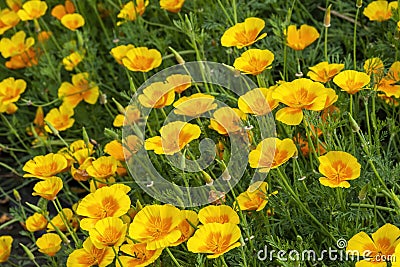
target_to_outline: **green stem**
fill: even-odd
[[[112,246],[112,249],[117,260],[120,266],[121,267],[123,267],[123,265],[120,259],[116,250],[114,246]]]
[[[396,212],[396,210],[388,207],[374,205],[370,204],[358,203],[351,203],[350,206],[351,207],[369,208],[371,208],[385,211],[392,212]]]
[[[354,70],[358,69],[357,68],[356,55],[358,53],[356,53],[357,33],[357,22],[359,14],[360,7],[357,7],[357,9],[354,22],[353,42],[353,62]]]
[[[171,258],[173,262],[174,262],[177,267],[182,267],[178,262],[177,260],[172,253],[168,247],[166,248],[165,249]]]

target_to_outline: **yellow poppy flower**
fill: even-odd
[[[120,247],[120,251],[130,256],[119,256],[120,261],[121,259],[122,266],[131,266],[142,267],[147,266],[154,262],[158,259],[161,254],[163,249],[150,250],[146,249],[146,243],[138,243],[136,244],[125,244]],[[117,260],[116,267],[122,267]]]
[[[356,263],[356,267],[368,266],[383,267],[387,266],[386,260],[390,260],[390,258],[395,252],[395,247],[399,244],[400,240],[400,229],[392,224],[386,224],[379,228],[376,232],[372,234],[372,239],[366,232],[361,232],[357,234],[350,239],[347,244],[346,251],[349,255],[362,256],[366,255],[366,258]]]
[[[147,72],[161,65],[162,61],[162,57],[160,52],[155,49],[149,49],[146,47],[135,47],[128,50],[125,56],[122,60],[123,65],[131,71]]]
[[[0,82],[0,113],[5,112],[14,105],[13,103],[17,102],[19,99],[21,94],[25,91],[26,87],[26,83],[23,79],[18,79],[16,80],[12,77],[5,79]]]
[[[78,52],[74,52],[72,53],[66,57],[63,58],[62,62],[64,66],[64,67],[67,71],[71,71],[83,60],[83,56]]]
[[[89,166],[92,166],[92,161],[96,159],[89,157],[77,168],[76,169],[73,163],[71,166],[71,174],[74,179],[78,181],[86,181],[90,179],[90,177],[86,170]]]
[[[144,89],[143,88],[143,93],[138,96],[138,99],[141,105],[148,108],[162,108],[164,107],[172,104],[175,98],[175,93],[173,89],[167,84],[160,82],[156,82],[151,84]]]
[[[147,243],[146,248],[148,250],[155,250],[167,247],[178,241],[181,236],[181,232],[177,228],[184,218],[184,214],[176,207],[166,204],[168,205],[153,205],[145,207],[137,213],[129,227],[129,236],[136,240],[143,243]]]
[[[4,34],[6,31],[12,28],[18,24],[20,20],[16,12],[7,8],[0,11],[0,35]]]
[[[268,202],[268,200],[269,196],[277,194],[277,191],[272,192],[274,193],[269,194],[267,193],[268,189],[268,185],[266,182],[258,181],[249,186],[249,188],[244,192],[240,194],[237,198],[237,200],[240,210],[254,210],[258,212],[265,208],[265,207]]]
[[[65,232],[68,230],[67,226],[64,222],[64,220],[74,229],[78,229],[78,223],[74,215],[72,210],[68,208],[64,208],[63,207],[62,212],[58,213],[55,217],[51,219],[50,223],[47,226],[48,232],[57,230],[54,228],[58,228],[60,231]]]
[[[161,8],[173,13],[178,13],[181,9],[185,1],[186,0],[160,0],[160,6]]]
[[[61,248],[61,244],[62,240],[61,239],[57,234],[53,233],[46,233],[36,240],[36,244],[39,249],[40,252],[49,256],[53,257]]]
[[[395,259],[399,259],[400,257],[400,245],[397,245],[395,249],[395,253],[393,255],[392,260],[391,258],[392,262],[392,267],[400,267],[400,261]]]
[[[173,105],[175,108],[174,112],[177,114],[186,116],[197,117],[206,112],[217,108],[217,104],[213,102],[215,97],[201,93],[197,93],[188,97],[184,96],[177,100]]]
[[[222,205],[216,206],[211,205],[203,208],[198,212],[198,216],[199,220],[203,225],[211,223],[218,223],[222,224],[226,223],[239,224],[240,222],[239,216],[237,214],[231,207],[226,205]]]
[[[171,75],[166,78],[166,82],[175,92],[176,93],[180,94],[181,93],[190,87],[191,87],[192,83],[192,79],[190,75],[176,74],[172,75]]]
[[[246,74],[257,75],[267,69],[271,68],[271,65],[274,60],[274,54],[270,50],[264,49],[266,50],[256,49],[249,49],[240,56],[239,58],[235,59],[233,66],[238,70]]]
[[[222,107],[215,111],[213,115],[214,118],[211,118],[209,128],[210,128],[218,132],[219,134],[226,135],[229,133],[239,132],[242,128],[242,119],[246,119],[246,115],[241,110],[234,108],[226,107]]]
[[[297,149],[292,139],[287,138],[282,140],[275,138],[266,138],[257,145],[256,149],[251,151],[249,154],[249,159],[250,167],[259,169],[259,172],[267,172],[271,169],[276,168],[285,163],[297,153]]]
[[[380,75],[382,74],[384,70],[384,66],[382,61],[380,58],[376,57],[372,58],[370,58],[365,61],[363,66],[365,73],[369,74],[367,75],[375,74]]]
[[[369,84],[370,82],[370,77],[369,75],[365,73],[352,70],[345,70],[334,77],[333,82],[343,90],[350,94],[354,94],[363,89],[363,87]]]
[[[7,261],[11,253],[11,251],[13,239],[11,236],[5,235],[4,236],[0,236],[0,263],[3,263]]]
[[[13,56],[11,56],[10,60],[5,63],[5,66],[9,69],[21,69],[27,67],[31,67],[38,64],[38,58],[36,57],[36,53],[32,46],[24,52],[20,54]],[[1,50],[1,42],[0,44],[0,52]]]
[[[48,7],[45,1],[35,0],[31,0],[26,2],[25,2],[20,10],[18,10],[18,15],[22,21],[32,20],[37,19],[41,17],[45,14]]]
[[[276,114],[276,119],[288,125],[299,125],[303,119],[303,114],[302,109],[317,111],[324,109],[328,95],[331,91],[327,90],[322,84],[305,78],[300,79],[297,79],[291,82],[287,82],[282,84],[273,92],[272,97],[282,103],[288,106],[279,110]]]
[[[88,230],[94,227],[95,223],[101,219],[108,217],[119,217],[127,213],[129,209],[131,204],[131,200],[127,194],[130,190],[130,187],[120,184],[115,184],[111,186],[105,186],[98,189],[93,193],[89,194],[81,200],[76,211],[77,215],[88,217],[81,219],[81,229]]]
[[[42,214],[38,213],[34,213],[34,214],[28,217],[25,223],[26,227],[26,229],[30,232],[34,232],[46,229],[48,222],[47,220]]]
[[[118,111],[123,114],[119,114],[114,118],[113,125],[115,127],[120,127],[124,126],[124,124],[128,125],[136,123],[142,118],[140,110],[136,107],[132,105],[128,105],[124,110],[125,111]],[[125,120],[126,118],[126,122]]]
[[[310,70],[307,74],[308,77],[314,81],[324,83],[326,83],[333,79],[333,77],[337,75],[344,67],[344,64],[330,64],[327,62],[322,62],[308,69],[310,69]]]
[[[233,249],[241,245],[239,241],[241,234],[239,227],[235,224],[227,223],[223,224],[217,223],[211,223],[201,226],[195,233],[188,241],[187,244],[188,250],[194,253],[205,253],[212,254],[207,256],[207,258],[216,258]]]
[[[191,210],[182,210],[181,212],[183,215],[184,219],[178,224],[177,229],[181,232],[181,236],[180,237],[175,243],[171,244],[171,246],[176,246],[188,240],[193,234],[195,230],[194,226],[195,227],[198,225],[199,221],[197,213]]]
[[[318,39],[320,35],[319,34],[316,28],[304,24],[303,26],[302,24],[298,30],[296,25],[292,25],[288,26],[288,28],[285,32],[286,39],[287,45],[291,48],[295,50],[303,50],[310,45],[316,40]]]
[[[111,49],[110,53],[119,64],[123,64],[122,61],[122,59],[126,57],[127,52],[131,49],[135,47],[134,45],[130,44],[126,45],[122,45],[115,47]]]
[[[33,177],[41,179],[45,179],[53,176],[63,171],[67,166],[67,161],[65,157],[58,154],[50,153],[46,155],[37,156],[25,163],[23,170],[28,173],[22,177]]]
[[[160,128],[160,136],[151,137],[146,140],[144,146],[146,150],[153,150],[157,154],[161,154],[172,155],[180,151],[188,144],[192,141],[199,138],[201,131],[200,127],[196,125],[180,121],[175,121],[168,124]]]
[[[115,158],[116,160],[120,161],[124,161],[125,159],[123,148],[122,144],[118,141],[117,140],[113,140],[105,145],[104,150],[104,152]]]
[[[249,91],[243,95],[239,97],[238,102],[238,106],[241,111],[248,114],[252,114],[260,116],[265,115],[269,113],[279,105],[279,102],[272,98],[272,93],[276,87],[274,86],[268,88],[257,88]]]
[[[340,151],[331,151],[326,154],[318,158],[320,163],[319,168],[319,172],[325,176],[318,179],[322,185],[332,187],[336,187],[349,188],[350,184],[347,180],[352,180],[357,178],[360,176],[361,166],[355,157],[348,153]]]
[[[93,244],[96,248],[101,249],[108,247],[119,247],[125,240],[127,226],[120,218],[116,217],[106,217],[96,222],[93,229],[92,227],[89,231],[89,235],[91,240]]]
[[[65,152],[65,157],[68,159],[72,154],[73,158],[73,162],[74,161],[76,160],[78,164],[83,164],[86,160],[88,158],[94,153],[93,146],[93,144],[89,143],[88,144],[83,140],[77,140],[70,144],[69,148],[69,152]]]
[[[2,38],[0,41],[0,51],[3,57],[6,58],[12,57],[18,55],[20,55],[27,51],[28,51],[28,49],[34,45],[35,41],[33,37],[30,37],[26,38],[26,33],[23,31],[19,31],[12,36],[11,39],[7,38]]]
[[[261,39],[265,38],[268,34],[264,33],[258,36],[263,29],[265,25],[264,20],[259,18],[252,17],[245,19],[243,23],[238,23],[226,30],[221,38],[221,42],[222,46],[229,47],[235,46],[239,49],[250,45]]]
[[[364,9],[363,14],[371,21],[376,21],[380,22],[385,21],[390,19],[392,15],[392,9],[397,9],[398,7],[398,3],[397,1],[393,1],[389,3],[388,1],[383,1],[379,0],[381,1],[373,1],[367,5],[368,6]]]
[[[74,250],[68,257],[66,265],[68,267],[88,267],[95,266],[104,267],[110,265],[114,261],[115,255],[111,247],[106,247],[101,249],[95,248],[89,236],[83,243],[83,247],[79,249]]]
[[[76,107],[82,100],[90,104],[95,104],[99,96],[99,89],[97,85],[93,82],[89,80],[89,74],[86,72],[82,73],[76,74],[72,76],[72,84],[68,82],[63,82],[60,87],[58,91],[58,97],[63,99],[63,105],[65,105],[72,109]]]
[[[86,170],[88,174],[92,177],[100,179],[105,179],[111,176],[115,175],[116,169],[117,171],[117,166],[118,162],[115,158],[111,156],[107,157],[108,156],[103,156],[93,161],[91,166],[89,166]]]
[[[63,187],[63,182],[61,178],[57,177],[50,177],[42,181],[36,183],[32,190],[35,191],[31,194],[34,196],[39,196],[48,200],[54,200],[59,192]]]
[[[61,105],[58,109],[56,108],[51,109],[47,115],[45,117],[45,121],[49,122],[56,130],[61,131],[67,130],[69,128],[74,124],[75,120],[71,118],[74,114],[74,113],[73,109],[65,105]],[[48,125],[45,125],[45,130],[50,133],[52,133],[52,131]]]
[[[59,20],[60,20],[67,14],[71,14],[75,13],[75,7],[72,1],[68,0],[66,0],[64,5],[60,4],[56,5],[53,9],[52,8],[51,15]]]
[[[22,7],[22,0],[6,0],[6,3],[9,8],[16,12]]]
[[[79,28],[85,25],[85,21],[83,17],[83,16],[77,13],[72,13],[74,14],[67,14],[63,16],[61,20],[61,24],[70,30],[74,31]]]
[[[122,24],[127,21],[132,21],[136,20],[137,16],[142,16],[145,11],[145,8],[148,6],[149,2],[148,0],[136,0],[134,4],[134,1],[131,1],[125,4],[117,16],[117,18],[121,18],[125,21],[119,22],[117,22],[117,26],[121,25]]]

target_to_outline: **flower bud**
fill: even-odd
[[[349,114],[349,118],[352,130],[355,132],[359,132],[360,130],[360,128],[358,124],[353,118],[351,115],[352,114]]]
[[[326,10],[324,20],[324,26],[327,28],[331,26],[331,8],[332,4],[330,4]]]
[[[185,61],[178,52],[171,47],[168,48],[172,51],[173,55],[174,54],[176,61],[177,59],[178,64],[184,64],[185,62]]]
[[[361,8],[362,6],[363,1],[361,0],[357,0],[356,2],[356,6],[357,8]]]

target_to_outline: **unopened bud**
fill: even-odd
[[[53,134],[57,136],[59,135],[59,131],[49,122],[45,120],[46,125],[48,126]]]
[[[113,102],[115,103],[120,114],[125,115],[126,110],[125,109],[115,98],[112,98]]]
[[[349,118],[352,130],[355,132],[359,132],[360,130],[360,128],[358,124],[353,118],[349,112]]]
[[[84,142],[87,148],[89,146],[90,140],[86,130],[85,127],[82,127],[82,134]]]
[[[185,61],[179,53],[171,47],[168,48],[172,51],[173,55],[174,54],[176,61],[177,59],[178,64],[184,64],[185,62]]]
[[[362,201],[366,199],[366,198],[369,186],[369,184],[366,184],[366,186],[365,184],[359,193],[358,198],[361,202]]]
[[[201,171],[203,175],[204,181],[205,181],[207,185],[211,185],[213,184],[213,180],[209,174],[203,171]]]
[[[117,133],[110,129],[106,128],[104,130],[104,134],[108,137],[109,137],[115,140],[119,140],[120,139]]]
[[[30,208],[36,212],[41,213],[42,213],[42,209],[37,206],[32,204],[28,202],[25,202],[26,205]]]
[[[363,1],[361,0],[356,0],[356,6],[357,8],[361,8],[362,6]]]
[[[326,10],[324,20],[324,26],[327,28],[331,26],[331,5],[332,7],[331,3]]]
[[[35,256],[34,255],[24,244],[20,243],[19,244],[23,249],[24,251],[27,255],[29,259],[29,260],[33,261],[35,260]]]
[[[15,196],[16,201],[20,202],[21,201],[21,197],[19,193],[15,188],[13,191],[14,198]]]

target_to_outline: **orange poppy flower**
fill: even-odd
[[[348,153],[340,151],[331,151],[326,154],[318,158],[320,163],[319,168],[319,172],[325,176],[318,179],[322,185],[332,187],[332,188],[336,187],[349,188],[350,184],[347,180],[352,180],[357,178],[360,176],[361,166],[357,161],[355,157]]]
[[[233,66],[238,70],[246,74],[258,75],[266,69],[271,68],[271,65],[274,60],[274,54],[270,50],[264,49],[266,50],[256,49],[249,49],[240,56],[239,58],[235,59]]]
[[[132,21],[136,20],[137,16],[141,16],[145,13],[145,8],[148,6],[149,2],[148,0],[136,0],[134,4],[134,1],[131,1],[125,4],[117,16],[117,18],[121,18],[125,21],[119,22],[117,22],[117,26],[121,25],[122,24],[127,21]]]
[[[174,243],[170,245],[172,246],[176,246],[188,240],[193,234],[195,230],[195,227],[198,225],[199,221],[198,216],[195,211],[189,210],[182,210],[181,212],[183,215],[184,219],[178,224],[177,228],[181,233],[181,237]]]
[[[114,261],[115,255],[111,247],[106,247],[101,249],[95,248],[89,236],[83,243],[83,247],[79,249],[74,250],[68,257],[66,265],[68,267],[88,267],[95,266],[104,267],[110,265]]]
[[[38,213],[34,213],[33,215],[28,217],[25,223],[26,227],[26,229],[30,232],[34,232],[46,229],[48,222],[47,220],[42,214]]]
[[[67,166],[67,161],[65,157],[58,154],[50,153],[46,155],[36,156],[32,159],[25,163],[23,170],[28,173],[22,177],[33,177],[41,179],[46,179],[55,175],[63,171]]]
[[[58,109],[56,108],[51,109],[44,119],[45,121],[50,123],[56,130],[61,131],[67,130],[69,128],[74,124],[75,120],[71,117],[75,114],[74,113],[73,109],[65,105],[61,105]],[[45,125],[45,130],[50,133],[52,133],[52,131],[48,125]]]
[[[258,181],[249,186],[249,188],[244,192],[240,194],[237,198],[237,200],[240,210],[250,210],[261,211],[265,207],[268,202],[268,200],[269,196],[277,194],[279,192],[275,191],[270,194],[267,193],[268,189],[268,185],[266,182]]]
[[[288,46],[293,49],[296,50],[303,50],[310,45],[316,40],[318,39],[320,35],[319,34],[316,28],[304,24],[303,26],[302,24],[298,30],[296,25],[292,25],[288,26],[288,28],[284,33],[286,37],[286,41]]]
[[[63,99],[63,105],[65,105],[72,109],[76,107],[82,100],[90,104],[95,104],[99,96],[99,89],[97,85],[89,80],[89,74],[86,72],[82,73],[79,73],[72,76],[72,84],[68,82],[63,82],[60,87],[58,91],[58,97]]]
[[[32,20],[37,19],[41,17],[45,14],[48,7],[45,1],[35,0],[31,0],[26,2],[25,2],[20,10],[18,10],[18,15],[22,21]]]
[[[12,56],[9,61],[6,62],[5,65],[8,69],[21,69],[27,67],[31,67],[38,64],[38,58],[37,58],[35,50],[31,47],[26,51],[18,55]]]
[[[141,105],[148,108],[162,108],[164,107],[172,104],[175,98],[175,93],[173,89],[167,84],[160,82],[155,82],[146,87],[143,91],[143,93],[138,96],[138,99]]]
[[[68,0],[66,0],[64,5],[60,4],[56,5],[53,9],[52,8],[51,15],[59,20],[61,20],[65,15],[69,14],[73,14],[75,11],[75,7],[72,1]]]
[[[94,193],[91,193],[84,197],[81,202],[80,202],[76,211],[77,215],[88,217],[81,219],[81,229],[88,230],[94,227],[95,223],[101,219],[108,217],[119,217],[127,213],[129,209],[131,204],[131,200],[127,194],[131,188],[122,184],[115,184],[111,186],[105,186],[96,190]]]
[[[64,67],[67,71],[71,71],[83,60],[83,56],[78,52],[74,52],[72,53],[66,57],[63,58],[62,62],[64,66]]]
[[[226,205],[222,205],[216,206],[211,205],[203,208],[198,212],[198,217],[200,222],[204,225],[211,223],[218,223],[222,224],[226,223],[239,224],[240,220],[238,215],[231,207]]]
[[[350,94],[354,94],[363,89],[363,87],[369,84],[370,82],[370,77],[369,75],[365,73],[352,70],[345,70],[334,77],[333,82],[343,90],[341,91],[345,91]]]
[[[201,131],[200,127],[196,125],[180,121],[176,121],[167,124],[160,128],[160,136],[151,137],[146,140],[144,146],[146,150],[153,150],[157,154],[161,154],[172,155],[180,151],[188,144],[192,141],[199,138]]]
[[[17,102],[19,99],[21,94],[25,91],[26,87],[26,83],[24,80],[20,79],[15,80],[12,76],[9,78],[5,79],[0,82],[0,113],[5,112],[6,112],[14,105],[13,103]],[[16,105],[13,109],[13,111],[17,109]]]
[[[390,97],[394,96],[396,98],[400,98],[400,85],[396,84],[396,81],[391,79],[389,79],[386,77],[385,77],[381,79],[378,84],[375,85],[375,89],[378,91],[384,92],[384,93],[386,97]]]
[[[365,61],[363,66],[364,70],[368,75],[375,74],[380,75],[382,74],[384,70],[384,66],[382,61],[380,58],[376,57],[372,58],[370,58]]]
[[[130,256],[119,256],[120,261],[121,259],[122,266],[136,266],[138,267],[143,266],[147,266],[156,261],[162,253],[163,249],[150,250],[146,249],[146,243],[138,243],[136,244],[125,244],[120,247],[120,251]],[[117,260],[116,267],[122,267]]]
[[[62,240],[61,239],[57,234],[53,233],[46,233],[36,240],[36,244],[39,249],[40,252],[49,256],[53,257],[61,248],[61,244]]]
[[[296,155],[297,149],[293,141],[288,138],[281,140],[277,138],[266,138],[257,145],[256,149],[251,151],[249,154],[249,159],[250,167],[259,169],[259,172],[267,172],[271,169],[276,168],[285,163],[291,158]]]
[[[20,20],[16,12],[7,8],[0,11],[0,35],[4,34],[6,31],[12,28],[18,24]]]
[[[197,93],[187,97],[182,97],[176,101],[173,105],[175,108],[174,112],[177,114],[182,115],[193,117],[197,117],[206,112],[217,108],[217,104],[213,102],[215,97],[201,93]]]
[[[185,1],[186,0],[160,0],[160,6],[161,8],[173,13],[178,13],[181,9]]]
[[[166,78],[166,83],[170,85],[175,92],[176,93],[180,94],[181,93],[190,87],[191,87],[192,83],[192,79],[190,75],[176,74],[172,75],[171,75]]]
[[[91,240],[93,244],[96,248],[101,249],[108,247],[113,247],[118,248],[125,240],[126,233],[127,229],[127,225],[118,217],[106,217],[96,222],[93,229],[92,227],[89,231],[89,235]]]
[[[89,166],[86,170],[88,174],[92,177],[100,179],[105,179],[111,176],[115,175],[115,173],[117,169],[118,162],[115,158],[111,156],[107,157],[108,156],[103,156],[93,161],[91,166]]]
[[[178,241],[181,236],[181,232],[176,228],[184,219],[184,214],[176,207],[166,204],[168,205],[153,205],[145,207],[137,213],[129,227],[129,236],[136,240],[143,243],[147,243],[146,248],[148,250],[155,250],[167,247]]]
[[[131,71],[147,72],[161,65],[162,61],[162,57],[160,52],[155,49],[149,49],[146,47],[135,47],[128,50],[125,56],[122,60],[123,65]]]
[[[126,57],[127,52],[131,49],[135,47],[134,45],[130,44],[126,45],[122,45],[115,47],[111,49],[110,53],[118,63],[119,64],[123,64],[122,61],[122,59]]]
[[[3,263],[7,261],[11,253],[11,251],[13,239],[11,236],[5,235],[4,236],[0,236],[0,263]]]
[[[34,196],[39,196],[48,200],[55,200],[56,197],[63,187],[63,182],[61,178],[57,177],[50,177],[42,181],[36,183],[32,190],[35,191],[31,194]]]
[[[299,125],[303,119],[303,114],[302,109],[317,111],[319,111],[325,108],[327,97],[330,92],[320,83],[305,78],[301,78],[290,82],[283,83],[273,92],[272,97],[282,103],[288,106],[279,110],[276,114],[276,119],[288,125]]]
[[[389,3],[388,1],[383,1],[379,0],[381,1],[373,1],[367,5],[368,6],[364,9],[363,14],[371,21],[376,21],[380,22],[385,21],[390,19],[392,15],[392,9],[397,9],[398,7],[398,3],[397,1],[393,1]]]
[[[211,254],[206,257],[209,258],[216,258],[233,249],[242,245],[238,241],[241,235],[240,228],[235,224],[228,223],[224,224],[215,223],[211,223],[202,226],[195,232],[194,236],[189,239],[187,243],[188,250],[194,253],[206,253]]]
[[[61,24],[70,30],[74,31],[79,28],[85,25],[85,21],[83,17],[83,16],[77,13],[72,13],[74,14],[67,14],[63,16],[61,20]]]
[[[68,225],[72,226],[73,229],[77,229],[79,225],[78,224],[77,220],[72,210],[68,208],[63,208],[61,212],[60,212],[53,218],[51,220],[47,226],[48,232],[55,231],[57,227],[60,231],[64,232],[68,231],[68,226],[63,222],[66,221]]]
[[[92,166],[92,161],[95,159],[90,157],[89,157],[77,168],[76,169],[73,163],[71,166],[71,174],[73,178],[77,181],[86,181],[90,179],[90,177],[86,170],[89,166]]]
[[[279,102],[272,98],[272,94],[276,86],[273,86],[269,88],[257,88],[249,91],[243,95],[239,97],[238,102],[238,106],[241,111],[248,114],[252,114],[260,116],[265,115],[269,113],[279,105]]]
[[[344,67],[344,64],[330,64],[327,62],[322,62],[308,69],[310,69],[310,70],[307,74],[308,77],[314,81],[324,83],[326,83],[333,79],[333,77],[337,75]]]
[[[48,31],[40,31],[37,36],[37,38],[39,42],[40,43],[44,43],[51,37],[52,33]]]
[[[387,265],[386,261],[391,259],[394,253],[396,248],[400,242],[400,229],[392,224],[386,224],[379,228],[376,232],[372,234],[372,239],[366,232],[361,232],[357,234],[350,239],[347,244],[346,251],[349,255],[362,256],[366,256],[366,258],[356,263],[356,266],[365,266],[386,267]]]
[[[261,39],[265,38],[268,34],[264,33],[258,36],[263,29],[265,25],[265,23],[263,19],[252,17],[245,19],[245,21],[241,23],[238,23],[226,30],[221,38],[221,42],[222,46],[229,47],[235,46],[239,49],[250,45]]]
[[[241,110],[234,108],[226,107],[222,107],[215,111],[213,115],[214,118],[211,118],[209,128],[210,128],[218,132],[219,134],[226,135],[229,133],[239,132],[242,128],[242,119],[246,119],[246,115]]]
[[[309,146],[309,142],[306,140],[302,138],[300,134],[299,134],[293,138],[294,142],[297,144],[300,149],[301,153],[306,157],[310,155],[311,151],[310,147]],[[326,153],[327,152],[323,145],[324,144],[319,141],[318,142],[318,148],[315,142],[313,142],[314,144],[314,146],[318,155],[322,155]]]
[[[35,41],[33,37],[26,38],[26,33],[23,31],[19,31],[12,36],[11,39],[7,38],[2,38],[0,41],[0,51],[3,57],[6,58],[12,57],[18,55],[20,55],[27,51],[28,51],[28,49],[34,45]]]

